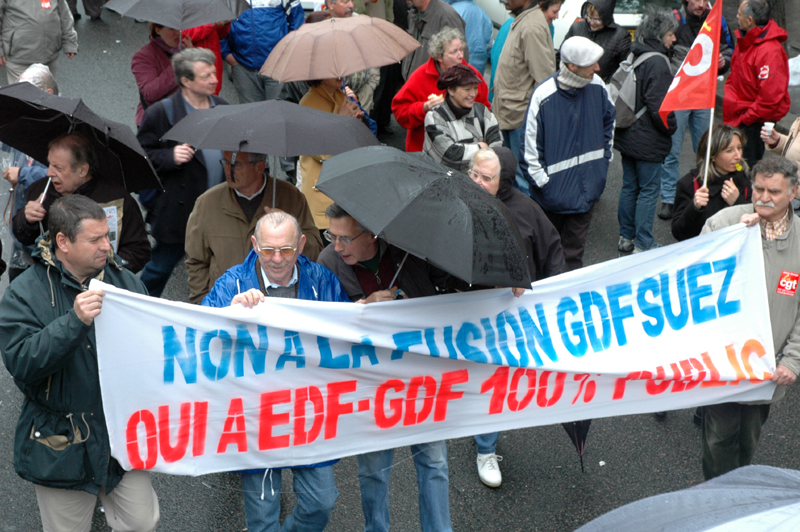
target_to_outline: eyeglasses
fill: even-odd
[[[474,180],[480,179],[484,182],[489,183],[493,181],[498,175],[491,176],[486,174],[482,174],[477,172],[473,170],[469,170],[468,175]]]
[[[591,23],[598,24],[602,23],[603,21],[602,19],[598,18],[590,17],[586,17],[586,20]]]
[[[335,245],[338,240],[343,246],[349,246],[354,240],[358,238],[362,235],[367,232],[366,230],[361,232],[357,236],[353,237],[349,237],[332,235],[328,230],[323,231],[323,235],[327,241],[332,243]]]
[[[275,253],[280,253],[281,256],[286,259],[291,259],[295,254],[297,247],[286,246],[278,248],[268,247],[262,247],[258,246],[257,249],[259,254],[263,256],[266,259],[270,259],[274,257]]]
[[[237,161],[233,166],[234,170],[238,170],[247,165],[253,165],[257,162],[245,162]],[[231,165],[230,161],[224,159],[220,159],[220,163],[223,168],[227,170]]]

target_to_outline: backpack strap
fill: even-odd
[[[161,99],[161,103],[164,108],[167,115],[168,120],[170,127],[174,126],[174,110],[172,102],[170,98]]]

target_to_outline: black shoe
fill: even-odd
[[[79,13],[73,13],[72,15],[74,20],[80,20],[82,17],[83,16]]]
[[[393,129],[390,124],[383,125],[379,124],[377,127],[377,130],[378,134],[383,135],[390,135],[393,133]]]
[[[661,208],[657,214],[660,219],[667,220],[672,218],[674,209],[672,204],[666,203],[662,203]]]
[[[696,411],[693,415],[693,421],[695,425],[700,426],[701,426],[702,422],[702,418],[703,414],[702,407],[697,407]]]
[[[666,419],[667,415],[667,413],[665,412],[656,412],[652,415],[659,421],[663,421]]]

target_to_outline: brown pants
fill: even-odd
[[[160,515],[158,499],[151,485],[150,474],[142,471],[130,471],[125,474],[120,482],[110,494],[106,494],[104,488],[100,489],[99,497],[103,505],[108,525],[116,532],[147,532],[154,531],[159,521]],[[52,488],[36,485],[35,489],[43,525],[44,532],[90,531],[97,499],[95,495],[86,492]]]

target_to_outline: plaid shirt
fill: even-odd
[[[775,240],[784,234],[788,229],[791,217],[793,214],[791,207],[787,209],[786,215],[780,220],[776,222],[766,222],[763,218],[760,220],[762,228],[762,234],[766,240]]]

